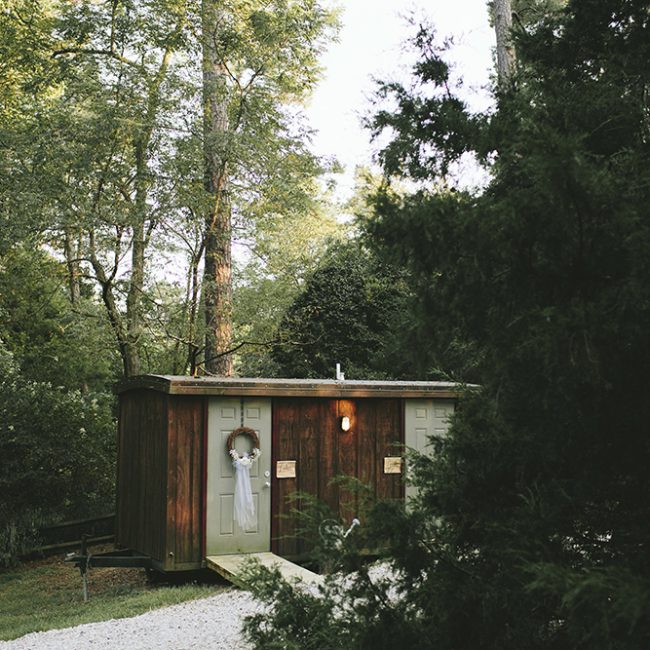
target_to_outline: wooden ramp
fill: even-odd
[[[277,568],[285,579],[292,581],[298,579],[307,584],[317,584],[323,581],[323,576],[319,575],[270,552],[220,555],[206,557],[207,566],[231,582],[241,587],[247,586],[239,576],[245,563],[255,558],[261,565],[270,568]]]

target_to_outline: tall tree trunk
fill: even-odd
[[[73,231],[70,227],[66,227],[64,233],[64,250],[68,273],[68,281],[71,304],[75,307],[79,305],[81,298],[80,275],[81,275],[80,262],[80,239],[78,236],[76,246],[73,242]]]
[[[70,299],[73,310],[77,310],[80,306],[81,300],[81,281],[80,283],[81,271],[80,263],[82,247],[82,239],[80,233],[76,232],[76,237],[73,229],[67,225],[64,230],[64,250],[68,274],[68,282]],[[83,381],[80,386],[81,393],[85,395],[89,392],[88,382]],[[75,238],[76,242],[72,243]]]
[[[128,370],[127,376],[139,375],[141,371],[140,355],[139,350],[142,332],[142,299],[144,288],[144,273],[145,261],[144,222],[139,222],[133,226],[133,237],[131,257],[132,269],[126,303],[126,315],[127,333],[125,345],[125,352],[127,359],[125,365]]]
[[[512,11],[511,0],[494,0],[494,21],[496,37],[497,67],[499,89],[503,90],[507,89],[510,84],[516,61],[516,55],[514,47],[511,37],[512,25]]]
[[[125,377],[129,377],[135,374],[131,358],[127,351],[127,331],[123,323],[123,319],[115,299],[113,288],[113,284],[117,270],[116,265],[110,275],[107,274],[97,254],[94,230],[91,228],[88,234],[88,255],[96,277],[102,289],[102,300],[106,308],[109,322],[117,340]],[[121,234],[116,237],[115,259],[117,265],[120,255],[120,246]]]
[[[232,306],[231,209],[228,184],[227,143],[229,132],[229,118],[228,111],[229,97],[227,72],[218,54],[216,38],[218,34],[221,11],[216,0],[203,0],[202,7],[204,144],[204,185],[211,198],[210,206],[205,219],[205,256],[203,290],[206,324],[205,371],[211,374],[230,377],[233,373],[232,356],[228,353],[232,339]]]
[[[149,189],[149,155],[148,150],[159,110],[162,86],[166,76],[173,49],[170,43],[164,52],[157,72],[149,88],[146,108],[143,118],[143,127],[135,144],[135,191],[134,222],[132,228],[131,274],[126,303],[126,319],[127,335],[125,345],[127,376],[141,374],[141,364],[140,349],[143,327],[143,298],[145,294],[145,276],[146,260],[145,255],[155,223],[149,218],[147,204]],[[177,31],[181,29],[182,20],[178,21]]]
[[[191,276],[188,280],[188,290],[187,294],[189,307],[186,368],[189,369],[189,373],[194,377],[197,373],[199,361],[200,344],[197,340],[197,332],[198,328],[197,324],[199,311],[199,300],[201,283],[199,277],[199,264],[203,254],[202,247],[198,253],[192,254],[191,265]]]
[[[125,351],[127,358],[126,365],[129,369],[129,376],[140,374],[141,370],[140,347],[143,325],[142,302],[144,294],[145,266],[145,253],[147,246],[146,228],[147,218],[148,174],[147,147],[149,142],[153,120],[157,106],[158,84],[151,89],[149,104],[149,110],[145,116],[150,122],[135,147],[136,168],[135,173],[135,193],[134,216],[132,228],[131,267],[131,274],[126,301],[126,325],[127,333]]]

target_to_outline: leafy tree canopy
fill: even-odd
[[[104,314],[96,305],[90,285],[84,284],[81,301],[76,306],[70,305],[65,268],[63,264],[41,250],[17,245],[0,258],[0,339],[16,360],[25,376],[37,381],[45,381],[64,388],[101,391],[109,389],[119,374],[117,360]]]

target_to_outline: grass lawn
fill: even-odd
[[[89,602],[83,603],[82,582],[79,572],[74,566],[64,563],[61,557],[28,562],[14,569],[0,571],[0,640],[11,640],[31,632],[68,627],[84,623],[129,617],[154,609],[194,599],[210,596],[228,588],[216,576],[208,582],[171,585],[167,584],[148,584],[145,571],[141,569],[92,569],[89,573]],[[93,552],[104,550],[95,548]]]

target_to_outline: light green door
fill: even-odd
[[[206,514],[206,555],[269,551],[270,547],[271,489],[271,399],[214,398],[209,402],[208,413],[207,485]],[[261,457],[251,466],[250,475],[257,522],[251,529],[242,530],[234,519],[235,470],[226,448],[227,439],[231,432],[242,425],[256,431],[260,440]]]
[[[441,437],[445,436],[449,427],[449,419],[455,408],[453,400],[410,400],[405,401],[405,446],[424,454],[431,453],[430,440],[431,436]],[[407,499],[415,495],[417,489],[410,484],[409,480],[408,465],[406,477],[407,475],[406,495]]]

